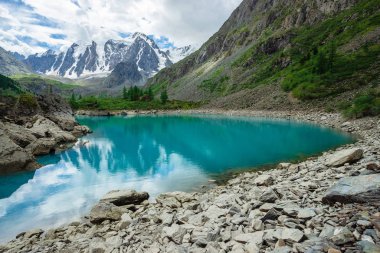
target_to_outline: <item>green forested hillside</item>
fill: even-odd
[[[19,83],[5,76],[0,74],[0,96],[9,96],[14,97],[24,92],[24,90],[20,85]]]
[[[196,52],[178,63],[160,72],[147,83],[157,92],[163,88],[167,89],[171,98],[197,101],[206,100],[213,107],[284,109],[291,108],[323,108],[329,110],[348,109],[356,98],[371,93],[378,102],[380,78],[380,9],[378,0],[340,1],[294,1],[282,0],[273,2],[245,0],[231,16],[217,33]]]

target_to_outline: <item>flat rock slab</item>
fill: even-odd
[[[326,165],[328,166],[337,167],[345,164],[346,163],[352,163],[361,159],[363,155],[363,150],[359,148],[350,148],[352,149],[347,149],[335,152],[336,153],[332,154],[326,158]]]
[[[369,175],[365,175],[353,177],[349,177],[341,179],[333,186],[328,190],[322,200],[323,203],[327,204],[331,204],[336,202],[345,203],[361,203],[380,202],[380,174],[373,174]]]
[[[111,203],[117,206],[120,206],[134,204],[139,204],[144,201],[148,199],[149,199],[149,194],[146,192],[137,192],[133,190],[115,190],[117,191],[112,191],[103,196],[100,201],[102,202],[106,202]]]

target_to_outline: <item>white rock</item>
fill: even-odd
[[[247,233],[238,235],[234,237],[234,240],[241,243],[253,243],[257,245],[258,245],[262,244],[263,240],[264,231],[257,231],[257,232],[251,233]]]
[[[363,150],[359,148],[350,148],[352,149],[347,149],[335,152],[334,154],[329,155],[326,159],[326,165],[328,166],[332,166],[337,167],[345,164],[346,163],[351,163],[361,159],[363,155]]]
[[[310,208],[306,208],[304,209],[300,209],[297,216],[300,219],[309,219],[315,216],[316,216],[316,214],[314,210]]]

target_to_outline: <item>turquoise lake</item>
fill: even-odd
[[[87,213],[100,197],[111,190],[131,188],[146,191],[153,197],[163,192],[174,191],[193,191],[204,185],[209,185],[208,180],[217,179],[229,172],[304,158],[353,141],[353,137],[337,131],[311,124],[284,120],[274,120],[257,118],[196,115],[173,116],[98,117],[78,117],[79,122],[90,127],[94,132],[82,138],[76,146],[69,150],[58,154],[41,157],[38,161],[45,166],[35,172],[26,172],[0,177],[0,240],[3,242],[13,238],[17,233],[38,227],[47,228],[60,225],[78,219]]]

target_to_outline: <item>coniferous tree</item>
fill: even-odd
[[[317,58],[316,68],[316,72],[319,74],[322,74],[326,72],[328,68],[328,61],[325,52],[321,51],[320,51]]]
[[[163,92],[162,90],[160,97],[162,104],[166,104],[166,103],[168,99],[168,95],[166,90],[164,90]]]
[[[124,85],[123,90],[123,99],[128,99],[128,95],[126,87]]]
[[[336,46],[334,42],[332,41],[330,44],[329,49],[328,66],[328,70],[332,72],[333,71],[334,63],[336,56]]]

